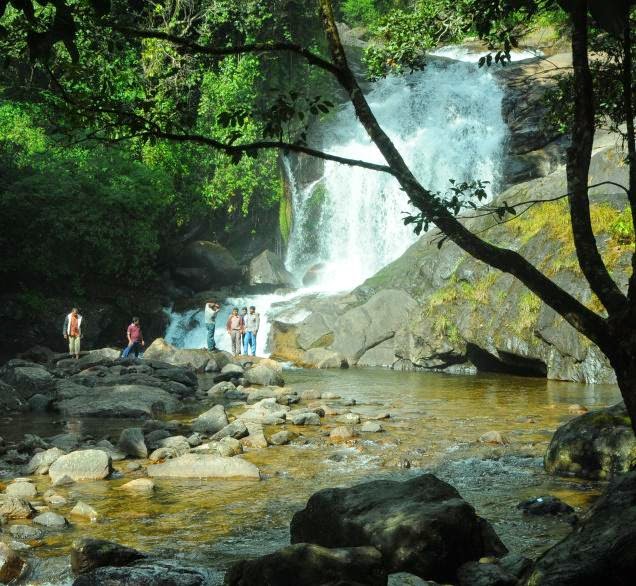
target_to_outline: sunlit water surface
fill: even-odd
[[[86,482],[55,490],[68,499],[68,505],[53,509],[69,517],[70,510],[79,499],[94,507],[102,516],[97,524],[74,519],[69,529],[47,534],[42,544],[31,549],[32,569],[28,584],[70,584],[67,552],[74,537],[87,536],[115,540],[185,565],[208,569],[211,584],[221,583],[224,569],[236,559],[264,554],[289,543],[289,523],[294,512],[303,507],[309,495],[322,488],[348,485],[376,478],[405,479],[423,472],[432,472],[455,486],[495,528],[510,550],[534,557],[570,531],[564,520],[525,518],[515,507],[520,500],[550,493],[579,509],[585,509],[603,488],[600,484],[548,477],[542,470],[542,458],[554,429],[569,418],[568,406],[576,402],[593,409],[618,401],[617,387],[606,385],[586,385],[492,375],[468,377],[367,369],[343,370],[286,370],[287,385],[296,390],[314,389],[333,392],[358,404],[349,408],[365,417],[389,411],[391,418],[381,421],[386,432],[366,435],[349,445],[331,445],[324,434],[337,425],[334,417],[326,417],[321,428],[285,426],[307,437],[308,443],[248,451],[244,457],[260,467],[264,480],[257,482],[198,480],[156,480],[156,491],[151,497],[122,494],[117,487],[142,473],[125,471],[126,462],[114,463],[124,477],[108,481]],[[68,429],[101,438],[117,439],[120,430],[138,422],[105,420],[65,421],[26,417],[0,421],[0,436],[10,439],[32,431],[44,437]],[[492,430],[501,431],[511,443],[504,446],[482,445],[477,440],[482,433]],[[37,477],[36,481],[40,494],[49,488],[48,477]],[[192,413],[180,415],[185,419],[209,406],[198,403]],[[325,403],[343,408],[343,401],[333,400]],[[201,379],[201,386],[211,385],[211,379]],[[280,430],[272,427],[266,434]]]

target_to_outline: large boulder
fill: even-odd
[[[169,392],[162,389],[148,386],[131,384],[89,388],[73,385],[71,398],[62,398],[57,404],[58,409],[67,415],[78,417],[112,417],[135,418],[150,418],[174,412],[178,405],[177,399]],[[63,387],[71,393],[71,382]]]
[[[199,278],[201,287],[195,288],[199,290],[209,289],[219,285],[231,285],[240,281],[242,274],[241,268],[230,252],[218,243],[207,241],[194,241],[187,245],[179,256],[177,263],[180,268],[197,269],[204,272],[206,278]]]
[[[601,584],[608,586],[621,586],[632,583],[636,574],[636,471],[632,471],[618,479],[594,505],[583,519],[581,524],[568,536],[545,553],[537,560],[524,583],[528,586],[594,586]]]
[[[193,421],[192,426],[193,431],[211,435],[216,433],[228,425],[228,421],[225,409],[222,405],[216,405],[200,415]]]
[[[101,567],[79,576],[73,581],[73,586],[204,586],[210,582],[201,572],[193,569],[176,567],[173,563],[154,561],[152,562],[140,562],[124,567]]]
[[[93,570],[99,567],[108,566],[125,566],[146,557],[144,554],[132,548],[127,547],[114,542],[103,540],[83,537],[73,543],[71,551],[71,568],[75,574],[84,574]]]
[[[0,379],[15,389],[18,397],[22,400],[27,400],[35,394],[49,395],[54,391],[56,382],[55,378],[46,368],[41,365],[18,359],[14,359],[7,362],[0,370]]]
[[[234,457],[230,458],[204,454],[187,454],[159,464],[148,466],[147,471],[148,476],[162,478],[215,478],[230,479],[235,478],[260,479],[259,469],[253,464],[240,458]]]
[[[631,422],[623,402],[613,406],[584,414],[571,420],[557,429],[551,441],[544,459],[545,468],[548,473],[562,475],[571,475],[592,479],[606,479],[628,471],[636,467],[636,438],[631,428]]]
[[[271,289],[281,287],[290,288],[295,286],[294,277],[286,270],[282,258],[269,250],[266,250],[251,260],[249,266],[249,285],[256,286],[264,286]]]
[[[154,340],[146,349],[144,353],[144,359],[149,360],[154,360],[163,361],[169,363],[177,348],[169,343],[163,338],[159,337]]]
[[[382,564],[382,554],[374,547],[358,547],[335,549],[330,549],[311,544],[301,543],[286,547],[271,554],[251,560],[243,560],[233,565],[226,574],[225,585],[230,586],[288,586],[294,584],[305,586],[318,586],[338,583],[342,580],[348,584],[354,582],[371,586],[385,586],[387,582],[387,574]]]
[[[455,580],[457,569],[465,562],[492,555],[497,556],[504,554],[507,550],[488,522],[476,515],[474,510],[453,487],[430,474],[425,474],[404,482],[385,480],[372,481],[343,489],[328,489],[317,492],[309,500],[305,509],[294,514],[290,527],[292,543],[307,542],[329,547],[341,547],[374,546],[382,553],[386,569],[390,572],[408,572],[428,580],[451,582]]]
[[[268,365],[259,363],[245,370],[244,378],[252,385],[271,386],[284,386],[284,380],[280,372],[268,366]]]
[[[0,494],[0,517],[4,517],[6,519],[19,519],[30,518],[34,516],[35,510],[27,500],[19,497],[2,494]]]
[[[81,480],[96,480],[103,479],[109,476],[112,471],[112,461],[110,456],[102,450],[89,449],[87,450],[80,450],[60,457],[49,467],[49,475],[53,484],[62,477],[66,476],[76,481]]]
[[[148,451],[141,428],[126,428],[121,432],[117,447],[124,454],[136,458],[146,458],[148,455]]]

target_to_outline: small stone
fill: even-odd
[[[16,524],[11,526],[10,526],[8,530],[12,537],[21,540],[29,541],[38,540],[43,537],[43,533],[40,529],[33,527],[29,525]]]
[[[295,425],[321,425],[320,418],[317,413],[311,412],[306,412],[304,413],[297,413],[291,416],[291,423]]]
[[[197,432],[193,432],[187,439],[187,441],[191,447],[196,447],[202,444],[203,443],[203,439],[202,435]]]
[[[310,390],[306,390],[301,392],[300,395],[301,400],[303,400],[307,401],[320,399],[322,398],[322,394],[320,391],[311,389]]]
[[[218,444],[217,449],[220,456],[231,457],[239,454],[243,452],[243,449],[240,441],[229,436],[221,439]]]
[[[340,426],[335,428],[330,432],[329,436],[332,441],[341,442],[347,441],[353,439],[355,435],[354,431],[350,428],[346,426]]]
[[[75,481],[69,476],[65,474],[56,479],[52,484],[52,486],[56,487],[63,486],[67,486],[73,484]]]
[[[516,508],[522,510],[525,514],[541,516],[544,515],[552,515],[569,514],[574,513],[574,509],[569,505],[556,497],[548,495],[529,499],[518,504]]]
[[[586,413],[589,411],[586,407],[579,404],[572,404],[568,406],[568,413],[574,415],[581,415]]]
[[[340,399],[340,397],[338,394],[331,392],[325,392],[321,394],[321,398],[324,400],[333,400]]]
[[[337,418],[337,422],[348,424],[360,424],[360,417],[358,414],[349,412],[342,415]]]
[[[40,514],[33,518],[33,523],[47,527],[51,528],[53,527],[57,528],[61,527],[65,527],[68,523],[66,519],[62,515],[49,511]]]
[[[297,435],[290,431],[284,430],[273,434],[270,438],[270,443],[273,445],[285,445],[297,437]]]
[[[383,427],[375,421],[366,421],[360,428],[360,432],[367,433],[378,433],[384,431]]]
[[[70,514],[74,516],[86,518],[93,522],[97,521],[99,517],[98,512],[94,508],[87,504],[82,501],[78,501],[70,512]]]
[[[28,482],[14,482],[6,487],[5,493],[8,495],[29,499],[35,497],[37,493],[37,489],[32,483]]]
[[[490,431],[483,434],[479,437],[479,442],[493,444],[504,445],[509,443],[508,439],[498,431]]]
[[[54,494],[49,497],[46,501],[53,506],[62,506],[66,504],[67,503],[67,499],[60,495],[56,494]]]
[[[147,478],[139,478],[126,483],[119,487],[122,490],[141,493],[151,493],[154,491],[155,485],[151,479]]]

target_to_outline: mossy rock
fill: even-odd
[[[625,407],[622,402],[610,407],[589,413],[575,418],[558,428],[552,439],[544,460],[545,470],[551,474],[579,477],[589,479],[608,479],[636,468],[636,438],[631,427],[631,422]]]

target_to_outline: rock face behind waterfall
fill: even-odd
[[[306,317],[299,322],[281,312],[272,325],[271,346],[273,356],[310,366],[338,366],[341,358],[351,365],[379,365],[402,369],[426,369],[452,372],[497,371],[584,382],[615,383],[614,373],[602,353],[511,276],[492,269],[471,257],[450,241],[438,248],[439,236],[430,232],[414,244],[398,259],[381,270],[351,293],[329,297],[309,297],[295,307],[304,310]],[[567,205],[558,203],[537,205],[514,221],[500,225],[491,217],[466,220],[465,224],[475,232],[488,228],[488,240],[496,245],[516,250],[586,305],[595,303],[579,271],[567,221]],[[591,190],[592,214],[601,252],[608,260],[612,272],[620,285],[627,283],[630,247],[622,243],[611,227],[627,204],[624,196],[606,187]],[[627,172],[622,163],[624,153],[616,147],[616,137],[598,135],[590,172],[596,181],[612,180],[627,185]],[[567,193],[565,171],[561,169],[549,175],[513,186],[496,199],[512,203],[535,199],[545,199]]]
[[[290,529],[292,543],[312,543],[331,548],[375,546],[382,554],[387,572],[410,572],[422,578],[445,582],[454,580],[458,567],[468,561],[491,555],[504,555],[506,549],[488,522],[476,515],[474,510],[452,487],[429,473],[405,482],[382,480],[365,483],[346,489],[326,489],[314,494],[309,500],[305,509],[294,515]]]

